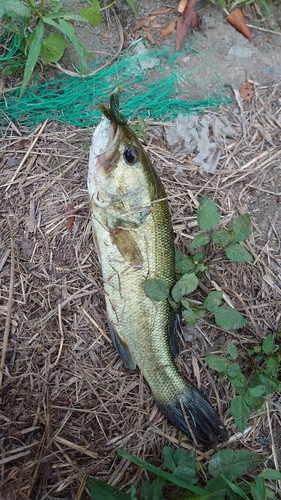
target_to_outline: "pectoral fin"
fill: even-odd
[[[124,259],[128,261],[131,265],[140,266],[142,265],[143,261],[142,257],[141,252],[133,236],[130,231],[121,227],[117,227],[112,229],[111,229],[110,233],[112,242],[116,245],[120,253]]]
[[[114,329],[110,324],[109,328],[112,340],[115,347],[119,355],[128,369],[135,370],[136,368],[136,363],[130,351],[127,343]]]

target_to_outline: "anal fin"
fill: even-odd
[[[181,322],[181,314],[179,310],[174,313],[174,314],[171,322],[169,326],[168,335],[169,345],[172,353],[175,358],[178,355],[179,351],[179,341],[177,331],[180,326]]]
[[[136,363],[130,351],[129,347],[127,343],[115,330],[110,324],[109,326],[110,334],[114,345],[119,355],[126,366],[128,368],[132,370],[136,370]]]

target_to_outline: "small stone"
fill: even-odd
[[[254,52],[254,51],[251,47],[237,46],[238,45],[231,47],[228,53],[230,55],[240,58],[247,58],[252,56]]]

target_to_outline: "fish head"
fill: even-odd
[[[104,208],[110,206],[114,203],[116,209],[118,201],[124,212],[124,207],[128,210],[133,210],[137,206],[146,206],[150,205],[152,201],[163,195],[163,189],[145,152],[135,133],[125,124],[119,124],[104,115],[93,133],[90,151],[88,181],[89,192],[93,203],[96,205]]]

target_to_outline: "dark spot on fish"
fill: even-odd
[[[138,156],[135,150],[131,147],[126,147],[124,153],[124,157],[125,161],[129,164],[132,164],[137,160]]]

